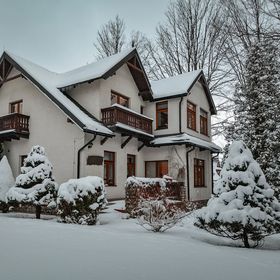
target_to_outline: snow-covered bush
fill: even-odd
[[[221,172],[221,177],[215,188],[215,196],[209,200],[207,207],[202,208],[198,213],[195,225],[212,233],[219,236],[228,237],[234,240],[242,240],[246,248],[258,246],[263,240],[265,236],[279,232],[280,228],[280,205],[278,201],[275,197],[272,189],[267,183],[264,175],[258,164],[253,158],[252,154],[242,141],[234,141],[230,147],[228,155]]]
[[[145,228],[146,230],[156,232],[163,232],[175,226],[182,218],[186,216],[186,213],[181,210],[171,201],[167,199],[143,199],[139,204],[138,210],[136,211],[137,215],[138,224]]]
[[[58,214],[60,217],[59,221],[66,223],[71,223],[87,225],[92,225],[96,224],[99,212],[107,203],[105,189],[103,179],[99,177],[95,176],[91,176],[78,179],[71,179],[63,184],[59,187],[58,196]]]
[[[11,187],[14,186],[15,182],[12,172],[11,168],[7,159],[5,155],[1,160],[0,163],[0,207],[1,207],[3,212],[5,212],[9,209],[8,208],[6,201],[6,194]]]
[[[47,206],[51,208],[56,206],[57,184],[54,180],[52,173],[53,168],[51,164],[46,155],[44,148],[40,146],[34,146],[31,150],[27,157],[24,161],[24,165],[21,168],[21,174],[16,178],[16,182],[15,186],[11,188],[8,192],[6,196],[7,201],[12,205],[17,205],[21,204],[32,205],[36,206],[36,218],[40,219],[41,209],[42,206]]]

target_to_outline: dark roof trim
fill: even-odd
[[[196,83],[198,81],[201,79],[202,81],[201,83],[203,87],[206,94],[207,99],[210,106],[210,110],[212,115],[218,114],[211,94],[205,76],[203,72],[203,70],[201,70],[198,74],[196,78],[193,82],[189,87],[185,93],[163,97],[158,98],[154,98],[153,101],[158,101],[171,99],[183,97],[188,95],[193,87]]]
[[[16,68],[29,80],[37,87],[54,103],[74,122],[83,130],[84,130],[85,126],[85,124],[83,123],[74,115],[60,102],[47,90],[36,80],[28,73],[15,61],[5,52],[4,52],[0,59],[1,62],[3,58],[4,59],[5,59],[9,62]],[[101,133],[97,131],[94,131],[95,134],[100,135],[104,135],[104,133]]]

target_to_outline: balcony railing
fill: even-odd
[[[21,114],[17,113],[14,113],[0,117],[0,131],[5,131],[14,130],[16,133],[21,134],[29,134],[29,120],[30,116],[28,116]]]
[[[131,127],[149,134],[152,134],[152,122],[153,120],[140,114],[132,112],[130,109],[123,108],[120,106],[112,106],[112,107],[101,109],[102,115],[102,120],[105,125],[114,125],[117,123],[121,123],[127,125]]]

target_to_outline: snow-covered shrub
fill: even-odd
[[[10,205],[15,205],[24,204],[28,205],[32,205],[36,206],[36,218],[40,218],[41,210],[41,206],[47,206],[51,208],[56,206],[55,202],[57,195],[57,184],[54,180],[52,173],[53,169],[52,165],[48,159],[45,152],[44,148],[40,146],[34,146],[31,150],[27,157],[24,161],[24,164],[21,168],[21,174],[16,178],[16,182],[15,186],[10,189],[7,193],[6,198]]]
[[[137,215],[138,224],[150,231],[157,232],[163,232],[175,226],[182,218],[186,216],[186,213],[181,210],[173,203],[167,199],[143,199],[139,204],[138,210],[136,211]]]
[[[195,225],[212,233],[219,236],[228,237],[234,240],[242,240],[246,248],[258,246],[263,240],[265,236],[279,232],[280,228],[280,205],[278,201],[275,197],[272,189],[267,183],[264,175],[259,165],[253,158],[252,154],[242,141],[236,141],[230,146],[228,155],[221,172],[221,177],[215,188],[215,196],[209,200],[207,207],[202,208],[198,213]]]
[[[7,159],[5,155],[1,160],[0,163],[0,207],[1,207],[3,212],[7,212],[8,208],[8,206],[6,202],[6,194],[11,187],[14,186],[15,182],[12,172],[11,168]]]
[[[105,189],[103,179],[99,177],[95,176],[91,176],[78,179],[71,179],[63,184],[59,187],[58,196],[58,214],[60,217],[59,221],[66,223],[71,223],[87,225],[92,225],[96,224],[99,212],[107,203]]]

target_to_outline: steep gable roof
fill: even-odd
[[[215,105],[205,78],[204,74],[202,70],[197,70],[188,72],[171,77],[163,79],[156,81],[151,81],[151,86],[152,88],[154,101],[164,100],[165,99],[176,98],[188,95],[193,87],[197,81],[200,81],[203,87],[208,101],[210,106],[211,114],[216,114],[217,113]]]
[[[50,71],[40,66],[20,57],[8,52],[4,52],[0,59],[0,63],[5,60],[19,71],[39,89],[46,96],[54,103],[75,123],[84,131],[101,135],[109,136],[113,136],[113,132],[106,127],[99,121],[91,117],[82,110],[74,103],[68,98],[57,88],[57,84],[60,82],[61,78],[59,74]]]

